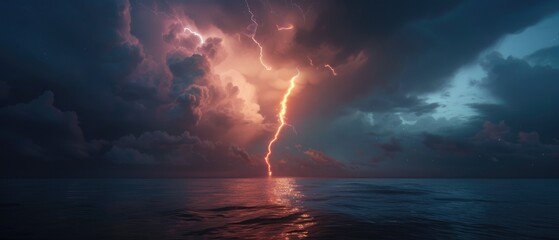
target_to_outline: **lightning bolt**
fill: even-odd
[[[307,58],[309,61],[310,66],[314,66],[313,61],[308,55]]]
[[[203,36],[199,33],[194,31],[187,27],[184,27],[184,32],[188,32],[187,31],[199,38],[200,42],[200,44],[204,45],[204,40]],[[182,26],[182,23],[181,24]]]
[[[278,116],[280,121],[280,124],[277,129],[272,140],[268,143],[267,152],[266,156],[265,157],[265,161],[267,165],[268,171],[268,176],[270,177],[272,176],[272,172],[271,168],[270,159],[269,159],[272,154],[272,149],[273,145],[277,140],[284,126],[288,125],[289,127],[290,125],[286,123],[286,119],[285,117],[287,110],[287,103],[292,91],[295,87],[295,80],[299,77],[300,73],[299,69],[297,67],[297,74],[293,76],[290,80],[290,85],[283,97],[280,106],[281,104],[281,109]]]
[[[251,34],[251,38],[255,44],[259,47],[260,51],[260,57],[259,57],[261,65],[268,71],[272,69],[272,68],[265,64],[263,60],[263,48],[262,46],[255,38],[256,33],[259,25],[258,24],[255,19],[255,17],[249,5],[248,0],[245,0],[245,1],[248,11],[251,15],[251,20],[255,26],[253,33]]]
[[[179,23],[183,28],[183,32],[188,32],[191,34],[196,36],[200,40],[200,44],[203,45],[205,41],[204,42],[204,37],[198,32],[195,31],[188,27],[184,27],[185,25],[182,21],[177,15],[174,9],[172,9],[173,13],[172,15],[171,15],[167,13],[158,11],[147,6],[142,3],[139,3],[139,5],[151,11],[154,15],[158,16],[160,15],[164,15],[170,18],[173,18],[179,22]]]
[[[290,30],[294,29],[294,26],[292,24],[288,24],[288,25],[284,27],[280,27],[279,25],[276,25],[277,31]]]
[[[337,77],[337,74],[334,68],[328,64],[324,65],[324,67],[329,69],[335,77],[336,75]]]
[[[302,16],[303,22],[306,23],[306,14],[308,11],[309,9],[310,11],[310,7],[307,11],[307,12],[303,11],[303,10],[300,5],[293,3],[292,2],[292,6],[295,6],[300,12]]]

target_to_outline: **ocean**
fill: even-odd
[[[0,239],[559,239],[559,180],[549,179],[317,179],[295,178],[248,178],[244,179],[2,179],[0,202]]]

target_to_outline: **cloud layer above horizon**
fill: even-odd
[[[249,177],[266,175],[265,155],[267,145],[278,125],[279,104],[292,76],[301,71],[288,105],[287,122],[274,149],[271,161],[275,176],[332,177],[557,177],[559,165],[559,94],[559,31],[548,26],[559,23],[559,1],[480,1],[476,0],[356,2],[350,1],[178,1],[115,1],[26,1],[1,3],[0,24],[5,33],[0,39],[0,147],[2,176],[137,177]]]

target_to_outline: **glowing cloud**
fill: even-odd
[[[293,76],[290,80],[290,85],[283,97],[281,103],[281,109],[278,116],[280,121],[280,124],[277,129],[272,140],[269,142],[268,147],[268,151],[265,157],[265,161],[267,165],[268,169],[268,176],[272,177],[272,171],[270,161],[270,157],[272,153],[272,148],[274,143],[276,142],[283,127],[287,125],[285,116],[287,111],[287,103],[290,96],[295,86],[295,80],[299,77],[300,73],[299,69],[297,67],[297,74]]]

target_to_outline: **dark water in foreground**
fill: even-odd
[[[1,180],[0,213],[0,239],[209,239],[213,238],[242,239],[494,239],[559,239],[559,180],[530,180],[370,179],[263,179],[133,179],[81,180],[71,179],[29,180]]]

